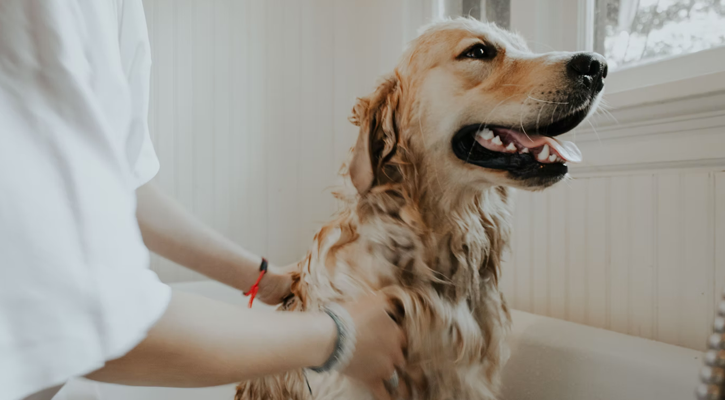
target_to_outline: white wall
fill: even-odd
[[[329,220],[334,204],[328,189],[335,184],[337,173],[357,135],[356,128],[346,121],[356,97],[371,93],[378,76],[392,70],[403,46],[403,2],[383,0],[334,1],[330,0],[144,0],[153,54],[150,130],[162,166],[156,182],[204,221],[239,243],[277,263],[288,263],[304,256],[316,227]],[[200,279],[199,275],[154,256],[152,266],[166,282]]]

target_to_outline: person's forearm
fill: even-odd
[[[171,303],[163,316],[151,330],[145,340],[125,356],[107,363],[105,367],[88,375],[90,379],[119,384],[149,386],[190,387],[213,386],[238,382],[252,378],[306,367],[322,365],[333,351],[336,338],[335,323],[323,313],[281,313],[258,311],[239,308],[191,294],[174,292]]]
[[[243,291],[248,290],[258,277],[258,269],[262,258],[246,251],[227,238],[204,225],[176,202],[150,183],[137,189],[137,217],[145,245],[152,251],[164,257],[203,274],[211,278]]]

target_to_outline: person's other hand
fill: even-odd
[[[344,369],[342,373],[367,385],[378,400],[390,400],[391,397],[384,384],[390,381],[396,369],[405,366],[405,359],[403,349],[407,343],[406,337],[403,331],[388,314],[391,306],[384,295],[376,294],[361,298],[354,302],[343,305],[353,318],[356,328],[356,347],[350,364]],[[399,385],[404,384],[399,378]]]
[[[268,305],[275,305],[281,303],[285,298],[291,294],[291,287],[292,279],[291,275],[296,269],[297,263],[282,267],[277,267],[270,264],[267,272],[262,279],[260,283],[257,298]]]

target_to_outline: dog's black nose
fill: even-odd
[[[593,85],[598,92],[603,88],[603,79],[608,75],[608,67],[606,61],[599,55],[595,53],[578,53],[571,58],[567,64],[567,70],[571,78],[577,81],[581,81],[586,87],[591,89]]]

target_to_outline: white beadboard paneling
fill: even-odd
[[[346,121],[356,98],[370,94],[379,75],[391,71],[402,51],[403,39],[403,2],[310,0],[292,2],[281,0],[144,0],[153,58],[149,126],[162,168],[155,182],[203,221],[254,252],[268,256],[273,263],[285,264],[303,257],[313,233],[334,212],[334,201],[328,189],[335,185],[338,170],[357,134],[357,128]],[[151,267],[167,282],[200,279],[199,275],[154,256]]]
[[[303,7],[301,21],[301,54],[317,53],[317,57],[305,57],[301,59],[300,74],[309,79],[303,79],[299,82],[302,92],[300,115],[301,126],[292,128],[299,130],[298,152],[299,162],[297,170],[298,186],[296,212],[309,216],[300,227],[303,236],[311,237],[316,229],[329,218],[330,210],[334,208],[334,202],[327,189],[335,180],[339,166],[334,163],[335,146],[334,81],[328,77],[333,76],[335,69],[334,58],[334,26],[324,22],[332,20],[334,13],[333,0],[315,1],[312,7]],[[301,242],[297,254],[302,255],[309,243]]]
[[[229,185],[230,209],[229,220],[231,233],[230,238],[236,242],[251,246],[250,212],[251,196],[244,196],[251,184],[251,154],[254,150],[251,146],[251,125],[253,117],[253,103],[247,94],[251,92],[250,72],[252,64],[245,61],[249,59],[251,45],[247,39],[250,28],[250,15],[251,3],[232,0],[228,11],[233,22],[230,27],[229,52],[231,65],[230,70],[230,79],[226,83],[230,89],[230,146],[227,150],[229,159],[230,179]]]
[[[609,177],[580,177],[539,193],[519,192],[516,205],[512,257],[504,266],[513,281],[503,287],[514,307],[590,325],[697,349],[703,349],[720,291],[725,281],[725,253],[721,244],[725,237],[725,173],[721,171],[669,171],[664,172],[619,174]]]
[[[566,185],[561,185],[547,192],[548,198],[548,223],[549,229],[546,235],[548,239],[548,306],[548,315],[557,318],[565,319],[568,296],[568,275],[567,252],[568,246],[567,223],[568,201],[568,191]]]
[[[656,328],[656,338],[670,343],[681,344],[680,323],[682,308],[680,272],[684,261],[683,247],[682,216],[682,203],[681,176],[677,174],[667,174],[658,177],[656,192],[657,211],[656,218],[657,229],[656,240],[657,279]]]
[[[588,285],[587,250],[587,226],[588,214],[587,199],[589,180],[585,179],[571,181],[568,186],[569,212],[567,216],[568,239],[567,254],[568,280],[568,292],[567,319],[574,322],[586,323],[588,311],[587,307]]]
[[[629,332],[630,274],[630,260],[632,236],[630,195],[630,177],[611,177],[609,184],[609,206],[607,211],[609,248],[607,252],[607,264],[609,271],[609,319],[607,328],[619,332],[625,333]]]
[[[249,100],[247,104],[249,108],[247,129],[239,133],[249,136],[246,143],[247,167],[247,173],[249,177],[248,185],[240,190],[239,195],[248,199],[246,209],[249,216],[248,225],[242,228],[249,233],[245,239],[244,244],[252,251],[263,254],[267,253],[267,239],[269,194],[267,176],[267,148],[269,129],[269,125],[267,109],[269,103],[267,99],[270,95],[268,83],[270,79],[267,63],[268,48],[267,39],[267,2],[261,2],[251,1],[246,20],[247,25],[239,30],[248,34],[248,50],[245,58],[240,61],[250,63],[250,69],[248,73],[249,84],[249,92],[244,94]]]
[[[211,112],[214,133],[212,166],[213,166],[213,210],[212,218],[213,224],[220,232],[229,237],[232,235],[231,224],[231,212],[232,208],[230,192],[232,181],[231,167],[232,163],[230,150],[232,133],[231,126],[232,103],[230,79],[220,79],[220,77],[232,77],[232,28],[232,6],[233,0],[218,0],[213,3],[212,13],[213,35],[213,54],[212,63],[213,75],[212,100],[213,108]]]
[[[657,211],[657,205],[655,201],[656,178],[651,175],[634,175],[629,178],[628,207],[631,213],[628,225],[625,229],[629,232],[630,237],[628,298],[629,320],[629,329],[627,333],[646,338],[653,339],[656,316],[655,312],[657,291],[656,276],[656,250],[655,243],[657,231],[656,219]],[[623,234],[621,231],[612,234]]]
[[[513,305],[516,309],[529,312],[533,311],[533,276],[532,269],[534,265],[534,260],[532,257],[532,230],[530,229],[531,211],[533,207],[534,194],[528,192],[520,191],[517,193],[516,214],[516,223],[514,229],[514,240],[512,244],[514,265],[514,280],[515,278]]]
[[[714,278],[712,238],[712,193],[709,173],[682,174],[681,187],[683,203],[682,220],[683,226],[680,228],[683,234],[684,250],[683,264],[679,266],[680,275],[681,309],[681,316],[680,320],[682,345],[691,348],[701,347],[706,341],[708,334],[707,330],[712,322],[714,311],[712,304],[712,282]]]
[[[298,157],[296,145],[299,133],[293,128],[298,124],[299,86],[295,83],[299,69],[299,24],[297,20],[299,16],[299,3],[280,0],[267,1],[266,28],[267,86],[268,95],[265,107],[266,119],[266,144],[264,148],[266,154],[267,214],[267,246],[266,253],[278,255],[286,260],[294,257],[294,243],[297,225],[296,211],[294,207],[287,207],[297,191],[296,168]],[[284,31],[278,28],[278,23],[285,26]]]
[[[725,190],[725,172],[718,172],[713,174],[713,186],[714,205],[713,234],[713,246],[715,250],[715,279],[713,283],[713,303],[719,302],[722,297],[723,289],[725,286]]]
[[[608,280],[607,251],[608,241],[607,228],[608,224],[607,215],[609,196],[609,178],[592,178],[589,182],[587,194],[587,210],[586,251],[587,285],[587,321],[589,325],[603,328],[607,326],[608,306]]]
[[[549,198],[548,193],[541,193],[532,195],[531,213],[530,218],[532,225],[530,229],[531,233],[531,256],[533,273],[532,288],[533,312],[539,314],[548,315],[549,311],[549,290],[550,269],[549,258],[550,252],[549,241],[550,237],[549,226]]]

